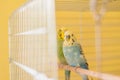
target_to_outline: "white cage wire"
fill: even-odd
[[[18,9],[10,16],[9,21],[9,49],[10,67],[10,80],[53,80],[57,79],[57,67],[56,48],[56,32],[55,19],[55,15],[54,0],[31,0]]]

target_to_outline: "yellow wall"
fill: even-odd
[[[9,72],[8,57],[8,18],[13,11],[18,7],[23,4],[23,2],[27,1],[25,0],[0,0],[0,80],[9,80]]]

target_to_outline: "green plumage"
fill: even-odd
[[[62,47],[63,43],[63,40],[62,39],[58,39],[57,44],[58,42],[57,46],[58,44],[58,49],[57,47],[58,50],[57,51],[58,55],[57,53],[59,61],[61,64],[67,64],[67,63],[64,56],[63,51],[63,45]]]
[[[65,29],[60,29],[58,30],[57,41],[57,53],[58,59],[60,64],[63,64],[67,65],[67,63],[63,53],[63,46],[64,38],[63,40]],[[65,80],[70,80],[70,71],[66,70],[65,71]]]

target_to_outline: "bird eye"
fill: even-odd
[[[60,34],[59,36],[61,37],[63,35]]]

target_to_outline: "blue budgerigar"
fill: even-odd
[[[84,69],[88,69],[88,65],[84,55],[82,49],[80,45],[77,41],[74,35],[74,34],[69,31],[66,31],[64,35],[63,50],[64,55],[67,62],[70,66],[76,67],[80,67]],[[89,80],[87,75],[81,74],[82,78],[82,80]]]
[[[63,53],[63,45],[64,37],[64,33],[68,30],[64,28],[61,28],[57,30],[57,51],[58,55],[57,53],[58,57],[59,63],[63,64],[68,65]],[[70,71],[69,70],[65,70],[65,80],[70,80]]]

